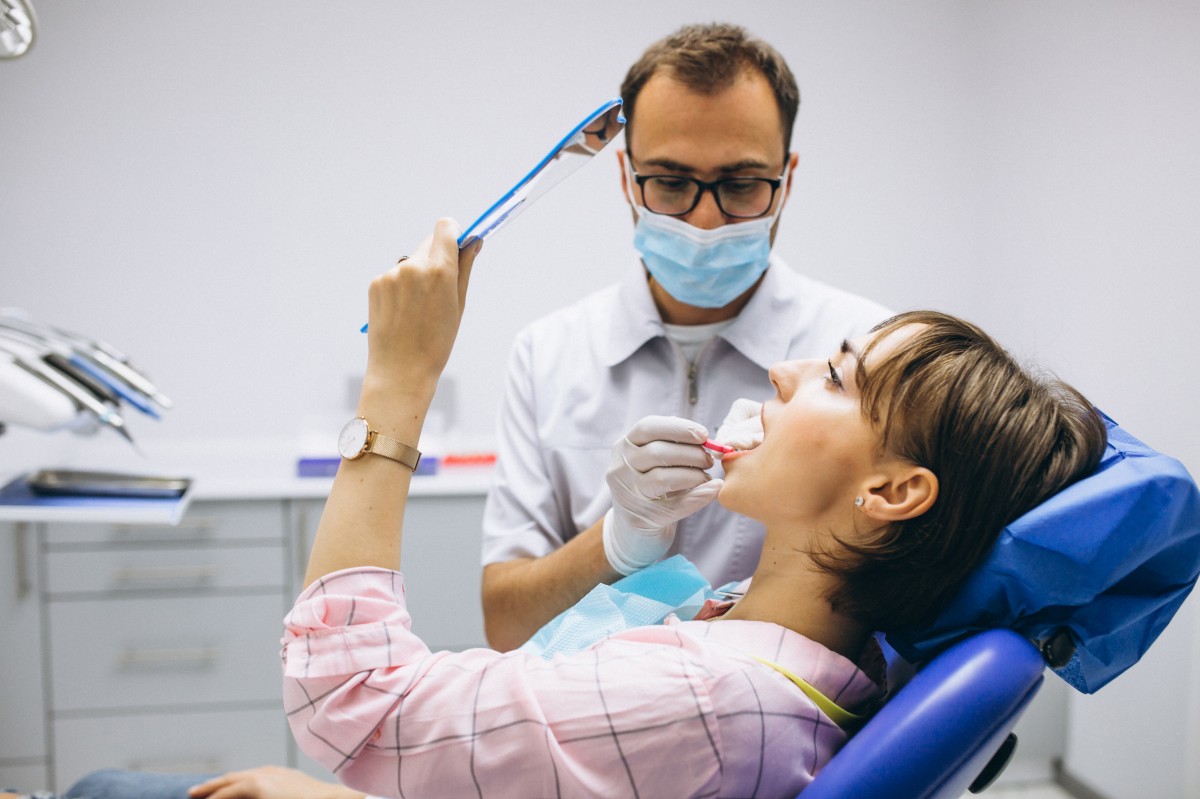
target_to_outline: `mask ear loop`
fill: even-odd
[[[784,168],[780,178],[780,185],[777,193],[779,196],[779,201],[774,213],[770,215],[772,222],[772,228],[778,220],[780,216],[787,199],[787,188],[790,171],[790,154],[785,160]]]
[[[631,156],[629,150],[625,149],[625,156],[622,160],[626,175],[628,191],[629,191],[629,200],[634,210],[636,216],[640,219],[644,214],[649,213],[647,209],[638,203],[636,197],[640,192],[633,173]]]

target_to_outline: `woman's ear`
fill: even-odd
[[[878,474],[864,486],[865,492],[860,509],[865,515],[882,522],[893,522],[915,518],[927,512],[936,501],[939,487],[937,476],[927,468],[913,465],[896,463],[886,471]]]

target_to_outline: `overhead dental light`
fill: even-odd
[[[22,56],[32,47],[36,37],[36,18],[30,0],[0,0],[0,59],[12,59]]]

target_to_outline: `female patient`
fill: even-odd
[[[803,788],[846,739],[843,713],[864,713],[882,696],[882,662],[871,632],[927,620],[983,557],[1002,526],[1094,468],[1103,449],[1104,427],[1083,396],[1060,382],[1031,377],[988,337],[967,323],[933,312],[899,316],[826,358],[778,364],[770,373],[778,395],[762,409],[764,436],[758,448],[725,458],[721,504],[765,523],[767,533],[760,561],[746,595],[720,616],[628,630],[575,653],[547,659],[521,652],[432,652],[411,633],[400,567],[401,522],[411,471],[396,461],[369,455],[342,463],[319,528],[303,593],[285,622],[285,705],[299,745],[357,789],[385,796],[791,796]],[[453,223],[443,220],[415,255],[371,283],[368,366],[358,409],[374,431],[413,445],[458,329],[474,250],[458,254]],[[674,445],[694,449],[697,470],[712,464],[700,446],[707,432],[696,424],[693,437]],[[839,707],[810,698],[789,673]]]

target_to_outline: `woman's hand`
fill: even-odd
[[[441,374],[451,352],[461,321],[470,271],[480,245],[473,245],[460,253],[457,245],[458,225],[447,218],[436,223],[434,233],[410,255],[371,283],[369,291],[368,362],[356,412],[378,434],[419,449],[421,430]],[[374,455],[341,462],[331,489],[310,554],[305,586],[336,570],[359,567],[400,568],[402,524],[412,473],[407,467],[388,458]]]
[[[294,769],[272,766],[264,766],[242,771],[228,772],[189,789],[188,794],[191,799],[363,799],[364,794],[339,785],[318,780]]]
[[[460,228],[452,219],[437,221],[433,235],[425,239],[412,254],[372,281],[369,291],[368,362],[363,391],[384,391],[391,399],[407,398],[427,403],[431,400],[439,378],[448,359],[460,325],[471,268],[482,243],[478,242],[459,252],[456,241]]]

